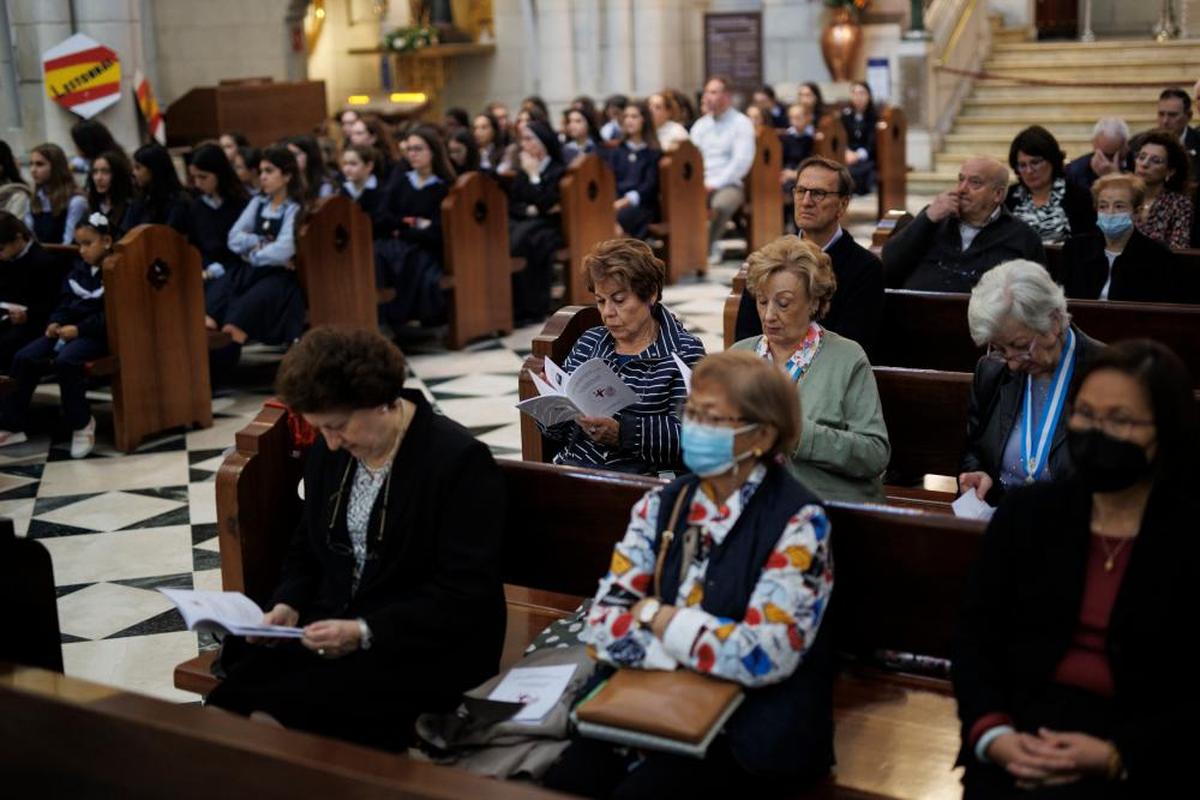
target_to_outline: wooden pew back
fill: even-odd
[[[563,233],[569,255],[563,276],[566,289],[564,302],[568,304],[584,304],[594,302],[593,294],[587,290],[583,277],[583,258],[594,245],[615,235],[616,215],[613,206],[616,200],[615,177],[611,169],[598,154],[591,153],[573,163],[560,183]]]
[[[827,110],[815,124],[813,154],[827,158],[840,163],[845,163],[845,152],[847,144],[847,139],[844,127],[841,122],[840,112],[836,110]]]
[[[217,139],[222,133],[234,130],[242,132],[254,147],[264,147],[292,135],[311,132],[322,126],[326,118],[326,90],[324,81],[273,82],[268,79],[262,82],[227,84],[193,88],[170,104],[164,113],[169,146],[194,145],[205,139]]]
[[[441,206],[444,235],[444,282],[451,295],[448,304],[448,347],[459,349],[472,339],[499,332],[506,334],[513,330],[512,307],[511,261],[509,250],[507,195],[495,180],[482,172],[472,172],[459,177]]]
[[[378,324],[376,278],[371,219],[350,197],[338,194],[320,200],[301,226],[296,249],[297,276],[305,293],[310,327],[333,324],[375,329]]]
[[[200,253],[180,234],[166,225],[140,225],[125,235],[114,247],[115,258],[108,259],[103,267],[104,297],[110,353],[116,357],[117,367],[112,379],[116,449],[130,453],[148,435],[179,426],[212,426],[211,384],[209,375],[208,338],[204,323],[204,294]]]
[[[656,232],[666,237],[666,251],[667,283],[674,283],[684,276],[693,273],[703,275],[707,270],[707,194],[703,182],[704,170],[702,156],[693,143],[685,140],[673,150],[663,155],[659,162],[660,200],[663,224]]]
[[[782,142],[773,127],[763,126],[756,131],[756,147],[755,158],[746,182],[746,201],[749,209],[747,250],[752,253],[783,234],[783,203],[781,191],[780,175],[782,168]]]
[[[906,209],[907,196],[907,158],[906,143],[908,126],[905,114],[900,107],[892,105],[882,106],[876,126],[876,167],[878,175],[877,197],[878,201],[878,217],[883,218],[890,209]]]
[[[888,367],[875,367],[873,371],[878,389],[891,448],[891,455],[888,467],[889,483],[918,483],[924,474],[957,476],[966,438],[968,402],[973,375],[965,372],[946,372]]]

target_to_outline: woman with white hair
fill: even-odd
[[[966,451],[961,461],[960,492],[971,489],[993,506],[1010,487],[1064,477],[1073,471],[1066,444],[1065,409],[1073,375],[1099,353],[1103,346],[1071,325],[1064,291],[1041,265],[1027,260],[1011,260],[985,273],[972,291],[967,313],[971,337],[978,346],[987,345],[988,351],[976,367],[969,401]]]

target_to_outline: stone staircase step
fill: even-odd
[[[1028,101],[1015,100],[987,101],[972,99],[964,103],[958,119],[974,119],[1039,116],[1043,118],[1066,119],[1082,118],[1097,119],[1104,116],[1118,116],[1127,120],[1140,119],[1155,120],[1156,101],[1152,99],[1139,101],[1106,103],[1100,102],[1081,102],[1065,99],[1057,102],[1049,99]]]
[[[1090,43],[1066,40],[1057,40],[1049,42],[1004,43],[993,48],[994,55],[1022,53],[1034,54],[1051,52],[1084,54],[1103,51],[1113,52],[1122,55],[1140,52],[1169,53],[1191,49],[1198,46],[1196,40],[1182,39],[1172,40],[1160,43],[1149,39],[1106,39]]]
[[[1064,104],[1084,103],[1089,104],[1119,104],[1131,102],[1144,102],[1153,107],[1161,90],[1162,86],[1122,86],[1117,97],[1111,89],[1092,87],[1075,88],[1029,84],[1015,84],[1010,81],[981,80],[977,82],[966,103]]]
[[[1001,130],[1018,129],[1029,125],[1040,124],[1052,129],[1056,133],[1084,133],[1089,135],[1099,115],[1088,113],[1069,113],[1047,114],[1037,109],[1032,109],[1025,113],[1011,113],[964,114],[957,117],[953,132],[968,133],[991,129]],[[1155,114],[1142,114],[1134,115],[1125,114],[1121,116],[1132,130],[1143,130],[1154,126],[1156,122]]]

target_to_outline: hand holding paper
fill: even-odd
[[[522,401],[515,406],[547,428],[582,417],[611,417],[622,409],[639,401],[638,397],[616,374],[606,363],[599,359],[590,359],[569,376],[548,358],[545,362],[546,381],[535,375],[531,376],[540,396]]]

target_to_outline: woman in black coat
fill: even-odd
[[[210,704],[243,714],[262,711],[287,726],[394,750],[405,748],[418,713],[451,710],[462,692],[495,674],[503,643],[506,614],[499,568],[505,501],[502,477],[487,448],[461,426],[434,412],[420,392],[402,389],[406,367],[400,351],[376,331],[319,328],[309,332],[284,358],[277,382],[278,396],[322,434],[307,453],[304,483],[305,506],[264,624],[304,626],[304,638],[274,645],[227,637],[220,659],[227,678],[207,697]]]
[[[873,190],[876,153],[875,149],[877,116],[869,86],[863,82],[854,82],[851,86],[851,104],[842,111],[842,123],[847,136],[845,162],[854,180],[855,192],[863,196]],[[814,124],[819,124],[820,117],[814,116]]]
[[[1144,185],[1138,177],[1128,174],[1111,174],[1098,179],[1093,185],[1092,192],[1098,213],[1098,233],[1073,236],[1064,243],[1058,279],[1063,285],[1069,298],[1154,302],[1194,302],[1195,298],[1190,294],[1191,284],[1175,266],[1175,257],[1167,246],[1146,236],[1136,229],[1135,222],[1144,202]]]
[[[1200,512],[1195,493],[1195,454],[1200,442],[1191,378],[1177,356],[1158,343],[1138,339],[1111,346],[1086,369],[1069,420],[1069,443],[1076,465],[1076,478],[1015,490],[1002,504],[987,529],[980,559],[969,581],[953,661],[953,677],[962,727],[965,800],[1000,798],[1140,798],[1176,796],[1191,779],[1194,723],[1199,710],[1194,690],[1195,666],[1184,645],[1196,618],[1195,586],[1200,576],[1200,547],[1190,528]]]
[[[1032,126],[1020,132],[1010,145],[1009,164],[1020,181],[1009,188],[1004,204],[1014,215],[1033,228],[1045,243],[1060,243],[1070,236],[1094,232],[1096,228],[1096,214],[1091,198],[1087,192],[1065,178],[1065,155],[1051,133],[1041,126]]]
[[[1068,477],[1074,469],[1066,443],[1066,397],[1075,378],[1104,347],[1071,324],[1063,291],[1040,264],[1017,259],[988,270],[973,289],[968,308],[968,323],[973,342],[989,349],[975,369],[968,405],[967,440],[958,478],[960,493],[972,488],[980,498],[995,506],[1006,491],[1016,486]],[[1025,447],[1027,425],[1029,429],[1029,448]]]
[[[625,234],[643,240],[648,232],[648,226],[658,217],[659,174],[658,163],[662,153],[648,106],[643,102],[627,104],[623,112],[622,121],[623,135],[618,147],[604,150],[603,154],[614,171],[617,199],[614,204],[618,225]]]
[[[514,319],[519,324],[538,322],[548,315],[554,253],[563,246],[560,201],[560,182],[565,172],[561,149],[557,137],[546,122],[531,119],[521,127],[517,173],[509,185],[510,255],[526,258],[526,268],[513,274]]]
[[[9,374],[12,359],[17,351],[44,334],[49,315],[57,303],[63,275],[59,259],[47,252],[39,243],[23,221],[7,211],[0,211],[0,374]]]

